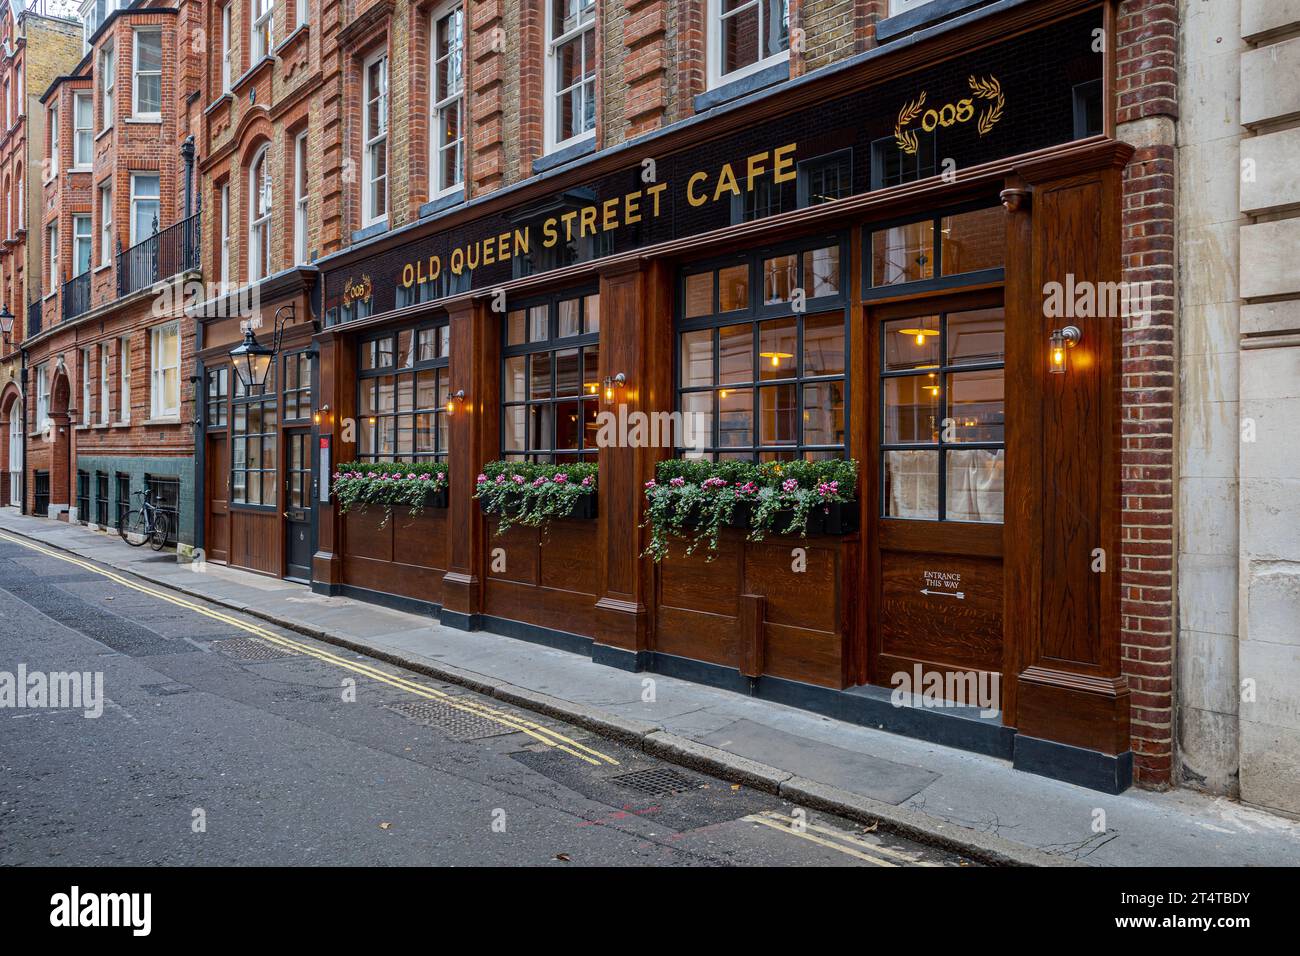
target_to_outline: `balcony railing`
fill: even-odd
[[[27,324],[25,332],[25,337],[30,337],[38,334],[41,330],[42,323],[43,301],[39,298],[28,305],[27,318]]]
[[[91,271],[88,267],[84,272],[63,284],[62,291],[62,320],[67,321],[88,311],[90,307],[91,277]]]
[[[117,264],[118,296],[122,297],[137,291],[149,288],[160,281],[199,267],[200,255],[200,213],[195,214],[118,253]]]

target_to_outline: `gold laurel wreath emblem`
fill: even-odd
[[[973,94],[978,98],[990,101],[982,111],[977,122],[977,129],[980,136],[987,134],[1001,118],[1003,109],[1005,105],[1005,95],[1002,91],[1000,83],[996,77],[990,77],[982,80],[970,75],[968,82]]]
[[[915,154],[919,148],[919,141],[915,130],[908,130],[904,128],[919,115],[926,100],[926,92],[922,91],[919,97],[914,101],[906,105],[900,112],[894,130],[895,140],[900,150],[908,154]]]

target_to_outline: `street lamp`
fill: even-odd
[[[0,310],[0,333],[2,333],[5,344],[9,344],[11,334],[13,330],[15,317],[6,303]]]
[[[273,345],[269,348],[258,342],[252,328],[251,322],[245,325],[243,342],[228,353],[240,382],[247,393],[254,388],[264,389],[272,362],[279,351],[283,329],[286,320],[281,318],[286,309],[290,318],[295,314],[295,307],[292,303],[278,309],[275,315]]]

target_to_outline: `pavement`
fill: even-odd
[[[314,595],[308,587],[210,563],[179,562],[175,554],[130,548],[116,536],[79,525],[30,517],[5,507],[0,510],[0,531],[82,556],[127,574],[475,693],[504,706],[524,709],[598,734],[633,752],[741,784],[796,806],[830,814],[985,863],[1031,865],[1168,866],[1231,866],[1300,865],[1300,823],[1234,801],[1179,788],[1161,793],[1135,789],[1113,796],[1013,770],[1008,762],[847,723],[727,691],[657,675],[628,672],[593,663],[589,658],[489,633],[446,629],[430,616],[401,612],[346,598]]]

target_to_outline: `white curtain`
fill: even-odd
[[[1004,513],[1004,450],[970,449],[949,452],[949,470],[947,480],[947,516],[948,520],[979,522],[1002,522]]]

